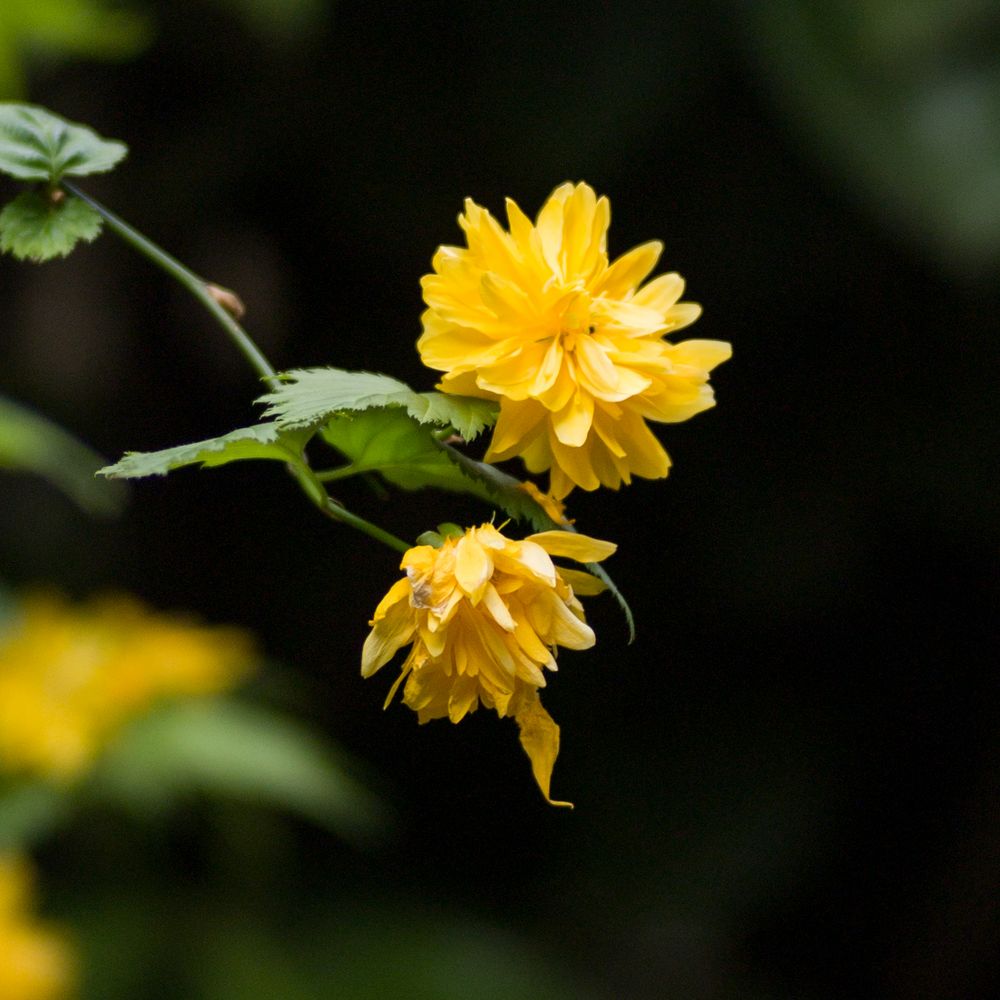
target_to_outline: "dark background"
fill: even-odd
[[[54,890],[69,913],[90,913],[94,997],[483,996],[482,970],[524,971],[517,995],[664,998],[973,998],[994,978],[1000,831],[996,663],[997,265],[1000,251],[1000,108],[996,11],[980,2],[558,3],[307,4],[304,21],[246,20],[234,2],[147,3],[152,44],[123,63],[29,62],[29,98],[131,145],[124,166],[83,186],[203,275],[239,291],[249,308],[246,325],[278,368],[325,364],[387,372],[425,390],[435,380],[417,359],[421,278],[437,245],[460,240],[455,219],[467,194],[497,213],[509,194],[532,216],[558,182],[584,179],[612,200],[611,255],[656,237],[706,312],[689,335],[732,341],[735,357],[714,374],[718,408],[659,433],[675,463],[668,479],[569,500],[580,530],[621,543],[608,568],[631,601],[639,627],[633,646],[610,598],[588,603],[598,647],[562,656],[545,701],[564,734],[553,794],[577,803],[571,814],[542,803],[511,725],[484,711],[456,727],[381,708],[389,674],[362,683],[357,669],[368,616],[397,573],[394,555],[317,517],[276,466],[248,464],[138,483],[122,519],[95,524],[41,484],[5,479],[0,507],[0,566],[13,583],[54,583],[75,594],[129,588],[153,604],[252,626],[274,661],[273,697],[326,731],[355,758],[396,813],[384,840],[358,846],[254,810],[195,804],[162,832],[104,817],[47,852]],[[0,297],[0,388],[48,413],[110,457],[205,438],[253,421],[259,385],[210,320],[150,265],[111,236],[43,268],[6,261]],[[491,513],[470,499],[428,493],[380,499],[351,482],[338,495],[406,539],[445,519],[469,524]]]

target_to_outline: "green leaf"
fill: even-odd
[[[37,106],[0,101],[0,171],[20,180],[45,182],[54,186],[65,176],[82,176],[111,170],[127,154],[127,147],[121,142],[103,139],[88,127],[69,122]]]
[[[329,13],[328,0],[221,0],[246,22],[247,26],[259,34],[265,41],[290,40],[313,30]]]
[[[225,796],[294,812],[352,839],[372,833],[386,822],[382,805],[345,768],[331,747],[299,724],[266,709],[228,699],[190,699],[162,707],[132,723],[102,757],[91,779],[91,793],[146,814],[171,808],[177,801],[194,795]]]
[[[526,522],[538,531],[561,528],[533,498],[521,481],[492,465],[471,458],[448,444],[437,442],[437,446],[442,452],[462,473],[470,482],[478,485],[478,489],[467,490],[487,497],[508,515],[516,520]]]
[[[17,783],[0,791],[0,851],[23,850],[53,832],[63,821],[71,810],[70,797],[65,791],[48,783],[31,781]]]
[[[102,220],[99,214],[79,198],[70,196],[54,201],[37,191],[25,191],[6,206],[0,213],[0,250],[10,253],[17,259],[38,262],[68,255],[80,240],[93,241],[101,231]]]
[[[88,514],[113,515],[121,509],[125,496],[123,486],[95,480],[94,474],[106,460],[49,420],[5,398],[0,396],[0,468],[30,472],[41,476],[63,492]]]
[[[120,479],[164,475],[175,469],[196,464],[206,467],[220,466],[235,461],[251,459],[267,459],[302,465],[302,449],[310,434],[283,430],[275,423],[265,423],[235,430],[219,437],[153,452],[129,452],[116,464],[100,469],[98,474],[109,478]]]
[[[434,392],[417,393],[417,398],[423,402],[408,410],[412,416],[424,423],[431,423],[453,427],[464,440],[471,441],[487,427],[491,427],[496,421],[499,411],[498,406],[494,401]],[[422,413],[413,411],[425,404],[426,408]]]
[[[389,482],[407,491],[428,487],[473,494],[490,501],[490,494],[480,483],[467,477],[440,447],[429,427],[420,424],[398,406],[363,411],[331,420],[321,431],[323,438],[347,458],[356,473],[377,472]]]
[[[281,375],[284,384],[258,401],[269,405],[264,415],[273,418],[283,427],[318,426],[332,417],[350,412],[382,407],[401,407],[418,422],[454,428],[465,440],[471,440],[496,420],[497,408],[494,402],[470,397],[450,396],[436,392],[418,393],[396,379],[380,374],[347,371],[335,368],[296,369]]]

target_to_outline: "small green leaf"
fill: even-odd
[[[420,424],[398,406],[367,410],[331,420],[321,431],[323,438],[350,461],[355,473],[377,472],[389,482],[403,489],[414,490],[428,487],[476,495],[490,501],[490,495],[481,485],[465,476],[441,449],[428,426]]]
[[[81,508],[89,513],[100,515],[112,515],[118,513],[124,503],[124,487],[120,484],[105,483],[94,479],[95,471],[105,462],[104,458],[80,442],[54,423],[10,400],[0,397],[0,468],[30,472],[41,476],[62,491]]]
[[[87,126],[71,123],[38,106],[9,102],[0,102],[0,171],[20,180],[45,182],[53,186],[58,184],[64,176],[82,176],[111,170],[127,154],[127,147],[121,142],[103,139]]]
[[[196,794],[231,797],[267,806],[289,810],[349,837],[373,833],[386,820],[380,803],[343,766],[333,748],[298,724],[267,709],[223,698],[185,700],[161,708],[133,722],[102,757],[91,781],[91,793],[145,813],[171,808],[177,801]]]
[[[272,422],[238,429],[218,437],[154,452],[129,452],[116,464],[100,469],[97,474],[115,479],[136,478],[166,474],[174,469],[196,464],[206,467],[220,466],[235,461],[251,459],[266,459],[302,464],[302,448],[310,435],[305,432],[294,432],[281,429]]]
[[[448,396],[437,392],[417,393],[402,382],[385,375],[365,372],[352,372],[334,368],[295,369],[282,375],[283,386],[261,398],[259,402],[269,404],[264,416],[273,418],[283,427],[318,426],[332,417],[351,412],[383,407],[401,407],[418,422],[454,428],[465,440],[471,440],[496,420],[497,408],[494,402],[470,397]]]
[[[0,791],[0,852],[12,850],[24,850],[37,841],[49,835],[58,828],[71,811],[70,795],[63,789],[48,783],[31,781],[14,783]]]
[[[12,254],[16,259],[38,262],[68,255],[80,240],[92,242],[101,231],[102,220],[99,214],[79,198],[70,196],[54,201],[37,191],[26,191],[5,206],[0,215],[0,250]]]

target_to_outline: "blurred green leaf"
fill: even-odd
[[[8,786],[0,787],[0,851],[25,849],[50,833],[60,825],[70,810],[71,803],[67,791],[51,784],[40,782],[19,782]]]
[[[0,97],[18,96],[24,91],[23,60],[36,52],[47,57],[74,56],[109,60],[133,57],[149,42],[151,33],[148,20],[141,14],[101,0],[4,0],[0,6]]]
[[[206,467],[220,466],[235,461],[254,459],[266,459],[302,465],[302,449],[309,436],[309,432],[284,430],[274,423],[264,423],[235,430],[219,437],[153,452],[128,452],[117,464],[99,469],[98,474],[112,479],[135,478],[166,474],[175,469],[196,464]]]
[[[100,515],[113,515],[121,509],[125,495],[122,485],[103,482],[94,478],[96,470],[105,462],[103,458],[50,421],[0,395],[0,468],[30,472],[42,476],[63,492],[87,512]]]
[[[102,220],[99,214],[79,198],[71,196],[55,201],[36,191],[26,191],[5,206],[0,215],[0,250],[10,253],[17,259],[38,262],[68,255],[80,240],[93,241],[101,232]]]
[[[277,35],[290,38],[314,28],[333,5],[334,0],[216,0],[221,4],[231,9],[244,20],[250,28],[267,37]]]
[[[344,413],[382,407],[402,406],[418,422],[453,427],[465,440],[471,440],[496,421],[497,405],[491,401],[469,397],[451,396],[435,392],[417,393],[401,382],[386,375],[347,371],[335,368],[297,369],[283,374],[284,385],[258,400],[270,405],[263,415],[274,418],[281,427],[317,426],[330,418]]]
[[[267,709],[220,698],[182,701],[157,710],[131,724],[102,758],[93,776],[92,787],[98,796],[111,798],[134,811],[157,813],[194,794],[231,797],[265,807],[287,809],[351,839],[375,833],[385,823],[384,811],[373,795],[347,773],[328,745],[301,726]]]
[[[103,139],[87,126],[72,123],[40,107],[3,101],[0,105],[0,171],[20,180],[44,182],[56,186],[64,176],[82,176],[109,171],[127,155],[127,147],[121,142]]]
[[[200,967],[205,970],[204,996],[219,1000],[279,997],[283,1000],[312,1000],[319,997],[343,997],[352,1000],[381,1000],[404,997],[408,1000],[507,1000],[514,997],[535,1000],[586,1000],[596,995],[519,936],[457,910],[450,913],[398,902],[336,911],[318,921],[315,914],[293,934],[269,934],[245,920],[213,921],[212,933],[200,936]]]
[[[892,0],[839,0],[821,5],[802,0],[758,0],[741,23],[750,31],[750,51],[771,83],[775,102],[833,172],[847,179],[880,215],[888,210],[902,228],[933,246],[939,259],[952,266],[992,275],[1000,256],[1000,75],[995,42],[1000,26],[1000,5],[982,0],[936,0],[907,4]]]

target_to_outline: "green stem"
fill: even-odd
[[[69,182],[63,181],[61,185],[66,191],[85,202],[101,216],[107,226],[127,243],[189,290],[208,310],[228,335],[252,367],[273,390],[281,385],[273,367],[247,333],[210,293],[208,284],[179,261],[144,236],[104,206]],[[410,547],[406,542],[368,521],[352,513],[328,496],[315,475],[306,467],[289,464],[288,469],[307,497],[326,516],[335,521],[352,527],[398,552],[406,552]]]
[[[108,209],[70,183],[63,180],[62,186],[65,190],[84,201],[100,215],[111,230],[190,291],[208,310],[222,327],[256,372],[274,389],[278,386],[275,370],[249,336],[236,321],[216,300],[209,292],[207,283],[176,259],[149,240]]]
[[[315,471],[314,474],[316,479],[321,482],[330,482],[344,479],[363,474],[352,465],[346,465],[335,469]]]
[[[373,524],[355,515],[330,498],[322,510],[331,519],[348,525],[391,548],[401,553],[405,553],[411,548],[410,544]]]

